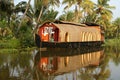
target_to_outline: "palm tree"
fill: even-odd
[[[31,0],[29,0],[27,5],[26,8],[25,13],[24,11],[23,17],[18,27],[17,34],[21,26],[22,22],[23,21],[26,14],[29,8]]]
[[[8,25],[11,30],[14,30],[12,26],[11,27],[11,23],[17,20],[18,18],[17,19],[18,15],[16,15],[20,12],[24,13],[25,12],[27,3],[24,1],[23,1],[19,3],[15,6],[14,7],[14,3],[10,0],[1,0],[0,3],[0,15],[1,19],[6,20],[7,20]],[[28,10],[27,12],[29,12]],[[7,16],[6,17],[6,15],[7,15]]]
[[[80,7],[82,0],[63,0],[62,4],[63,2],[63,4],[67,4],[65,8],[66,9],[67,9],[73,6],[74,4],[75,8],[75,13],[74,11],[75,15],[75,20],[73,21],[78,22],[79,22],[79,18],[82,17],[80,15],[81,11],[80,13]]]
[[[42,23],[42,21],[44,21],[51,17],[52,18],[54,18],[55,19],[58,13],[58,12],[51,10],[49,10],[49,5],[50,7],[52,3],[53,7],[54,5],[58,6],[58,3],[56,3],[60,1],[58,0],[52,0],[52,2],[49,0],[43,0],[45,1],[41,0],[33,0],[35,1],[34,4],[34,8],[32,8],[30,4],[31,0],[29,0],[27,4],[25,1],[23,1],[21,2],[16,5],[15,10],[18,14],[20,10],[23,14],[22,19],[20,18],[21,19],[16,33],[18,33],[20,29],[21,25],[23,21],[23,19],[24,21],[26,17],[27,18],[31,21],[29,22],[33,22],[34,19],[37,23]],[[51,15],[49,16],[45,16],[45,14],[47,15]],[[44,16],[46,17],[41,17]]]
[[[55,21],[56,16],[57,18],[58,12],[59,11],[55,11],[52,9],[50,10],[49,10],[41,16],[41,23],[48,21],[53,21],[51,22]]]
[[[53,7],[57,7],[55,6],[59,7],[60,1],[58,0],[49,0],[50,5],[52,8],[53,9],[55,8]]]
[[[39,0],[34,0],[34,6],[35,12],[34,10],[35,14],[35,16],[37,19],[38,17],[37,22],[39,22],[40,18],[42,15],[42,14],[46,9],[48,2],[48,0],[43,0],[45,1]]]
[[[67,4],[65,8],[69,8],[75,4],[76,4],[76,0],[63,0],[62,4],[63,2],[63,4]]]
[[[109,23],[112,18],[112,13],[111,9],[114,9],[114,6],[110,6],[108,3],[108,1],[111,1],[109,0],[98,0],[98,1],[95,7],[96,7],[95,11],[97,16],[95,22],[99,23],[97,24],[102,24],[106,30],[107,24],[108,21]]]
[[[41,15],[44,15],[45,12],[48,11],[50,6],[59,6],[59,2],[60,4],[59,0],[43,0],[45,1],[41,0],[34,0],[34,6],[35,12],[34,10],[35,14],[36,19],[37,17],[37,22],[38,24],[41,20],[39,19],[43,16]]]
[[[45,17],[44,20],[41,19],[43,19],[42,15],[43,17],[46,13],[48,16],[47,12],[50,13],[49,15],[51,16],[51,13],[49,12],[50,10],[49,11],[50,6],[59,6],[59,2],[60,4],[59,0],[43,0],[45,1],[41,0],[34,0],[34,7],[35,11],[34,9],[34,14],[35,18],[34,16],[36,23],[37,21],[37,26],[36,24],[34,31],[33,29],[33,33],[37,31],[36,30],[38,26],[37,27],[38,23],[43,23],[41,22],[45,20]],[[55,13],[53,14],[55,14],[54,17],[52,16],[54,19],[56,15],[57,17],[56,12],[55,10]]]
[[[75,15],[73,11],[68,11],[66,12],[59,17],[59,20],[66,21],[70,21],[71,22],[75,20]]]
[[[81,4],[82,12],[83,14],[82,18],[83,16],[83,22],[82,20],[83,23],[87,22],[87,20],[89,16],[93,14],[94,12],[94,3],[90,0],[84,0]],[[92,20],[88,20],[90,23],[91,21]]]

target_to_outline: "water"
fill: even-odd
[[[120,53],[119,49],[113,48],[112,49],[108,48],[103,48],[99,47],[101,48],[88,48],[70,49],[65,49],[55,48],[38,50],[35,49],[27,51],[23,50],[18,50],[19,53],[0,53],[0,80],[119,80],[120,78],[120,73],[119,75],[120,69]]]

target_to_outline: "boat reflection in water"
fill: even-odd
[[[89,67],[87,66],[95,67],[99,66],[103,53],[103,49],[101,48],[88,48],[72,49],[57,49],[59,48],[55,49],[56,48],[52,49],[48,49],[45,51],[38,52],[35,57],[35,67],[36,65],[38,69],[37,70],[38,73],[35,75],[40,75],[38,76],[42,79],[43,78],[50,78],[52,75],[52,78],[60,77],[59,75],[63,75],[66,74],[79,70],[80,68]],[[74,78],[74,75],[71,75],[72,78]],[[71,76],[67,77],[70,78],[70,77]],[[64,76],[60,76],[62,77]]]

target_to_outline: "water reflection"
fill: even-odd
[[[40,52],[39,50],[35,57],[35,65],[38,69],[36,71],[36,76],[38,79],[42,78],[44,80],[49,79],[68,80],[66,79],[71,80],[77,80],[78,78],[82,78],[84,75],[83,74],[90,71],[88,71],[88,68],[92,68],[94,69],[94,68],[99,66],[103,57],[103,52],[102,48],[88,48],[72,49],[73,50],[67,49],[57,49],[53,48],[55,49],[49,49],[46,51],[45,51]],[[87,80],[86,76],[85,75],[85,80]],[[82,77],[81,76],[82,74]]]
[[[105,48],[103,51],[103,48],[85,48],[73,49],[69,49],[49,48],[49,49],[41,51],[37,50],[33,50],[35,49],[28,51],[22,50],[18,50],[19,53],[0,53],[0,80],[116,80],[120,79],[118,72],[120,72],[120,50],[115,48]]]
[[[28,53],[32,52],[30,51],[26,51],[24,52],[20,50],[19,49],[20,53],[10,53],[12,54],[6,53],[0,53],[0,80],[27,80],[25,79],[29,80],[32,79],[31,75],[33,74],[29,74],[32,72],[31,60],[32,62],[31,58],[32,60],[32,55]]]

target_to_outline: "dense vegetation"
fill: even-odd
[[[112,18],[113,16],[112,9],[115,9],[115,7],[108,4],[110,0],[98,0],[97,3],[92,2],[94,1],[88,0],[63,0],[61,3],[60,0],[34,0],[34,4],[33,6],[30,4],[31,0],[28,0],[28,2],[23,1],[19,2],[16,6],[12,1],[14,0],[0,0],[0,48],[21,48],[32,47],[36,44],[34,44],[33,33],[34,32],[33,28],[36,28],[35,23],[40,24],[44,23],[46,21],[53,21],[57,19],[59,20],[72,21],[80,23],[96,23],[102,26],[102,27],[105,31],[105,38],[108,39],[119,39],[119,34],[120,28],[119,30],[120,22],[120,18],[117,18],[117,19],[113,21]],[[64,12],[58,17],[56,16],[60,13],[57,11],[54,9],[60,7],[60,5],[65,5]],[[73,11],[69,8],[74,7]]]

